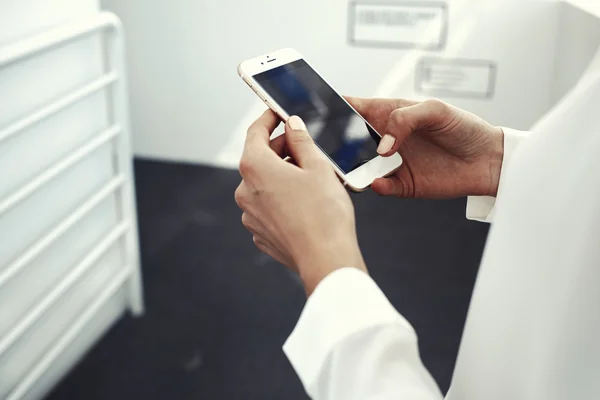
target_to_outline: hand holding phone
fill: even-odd
[[[318,148],[325,154],[345,186],[355,191],[362,191],[368,188],[375,179],[390,175],[402,165],[402,159],[398,152],[388,157],[382,157],[377,154],[377,147],[381,139],[381,135],[340,95],[293,49],[284,49],[242,62],[238,68],[239,75],[262,100],[285,122],[292,115],[298,115],[305,123]]]
[[[403,157],[403,166],[389,177],[376,179],[371,186],[372,190],[381,195],[390,196],[428,198],[453,198],[469,196],[496,196],[504,155],[504,134],[502,128],[494,126],[477,116],[436,99],[432,99],[421,102],[403,99],[368,99],[347,97],[347,101],[376,128],[385,133],[383,140],[391,137],[392,147],[387,151],[379,152],[385,156],[399,152]]]
[[[295,160],[295,165],[282,160],[280,149],[274,147],[269,137],[280,122],[277,116],[268,109],[249,129],[243,154],[240,163],[240,173],[243,179],[235,193],[236,202],[243,211],[242,223],[252,233],[254,242],[260,250],[269,255],[299,274],[304,284],[307,294],[311,293],[321,280],[336,269],[350,267],[367,270],[357,240],[353,205],[349,195],[340,183],[326,158],[314,144],[300,119],[296,116],[289,119],[285,127],[288,150]]]

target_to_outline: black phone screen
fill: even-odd
[[[304,60],[298,60],[293,62],[253,76],[257,82],[278,104],[289,116],[296,115],[302,118],[315,142],[344,173],[348,173],[374,158],[378,155],[376,149],[381,137],[349,106],[347,102],[330,87]]]

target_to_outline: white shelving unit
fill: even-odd
[[[143,313],[143,305],[132,167],[123,28],[117,17],[110,13],[99,13],[92,17],[0,48],[0,94],[5,90],[16,94],[9,102],[0,103],[0,399],[16,400],[41,398],[81,357],[100,336],[128,309],[135,315]],[[66,65],[73,60],[60,58],[64,48],[83,45],[90,51],[89,56],[98,59],[98,69],[83,82],[55,92],[39,89],[39,107],[30,110],[20,106],[19,93],[31,93],[37,82],[64,78],[68,81],[69,76],[44,76],[44,66],[53,56]],[[24,72],[39,71],[28,76],[28,83],[20,88],[13,85]]]

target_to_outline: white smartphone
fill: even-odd
[[[385,158],[378,155],[376,150],[381,138],[380,134],[304,60],[300,53],[292,49],[283,49],[242,62],[238,68],[238,74],[263,101],[285,122],[292,114],[302,118],[316,144],[328,157],[344,185],[357,192],[366,190],[376,178],[388,176],[402,166],[402,158],[398,153]]]

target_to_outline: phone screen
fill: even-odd
[[[296,115],[301,117],[307,126],[309,132],[317,144],[344,173],[349,173],[377,156],[376,148],[381,138],[304,60],[298,60],[291,63],[258,74],[253,77],[258,83],[279,105],[289,116]]]

